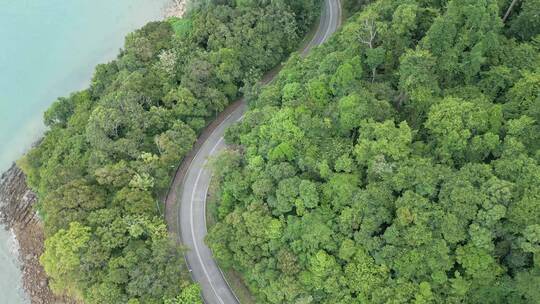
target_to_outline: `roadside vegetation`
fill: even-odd
[[[55,293],[68,295],[86,303],[167,303],[201,303],[199,287],[191,283],[185,267],[181,249],[171,242],[161,213],[163,209],[159,199],[168,188],[172,174],[184,156],[191,148],[199,132],[232,101],[240,96],[247,85],[257,82],[263,73],[281,62],[300,42],[319,12],[320,4],[317,0],[283,1],[245,0],[238,1],[215,1],[199,2],[186,18],[150,23],[127,37],[124,47],[115,61],[97,66],[90,88],[57,100],[44,115],[48,130],[40,144],[18,162],[28,177],[28,183],[39,195],[38,210],[44,221],[47,240],[41,261],[50,279],[50,286]]]
[[[344,303],[540,303],[540,80],[540,4],[538,0],[518,1],[503,23],[503,17],[513,1],[479,0],[377,0],[350,18],[339,33],[304,59],[296,55],[290,59],[274,83],[263,88],[255,86],[248,90],[249,110],[242,121],[229,129],[225,138],[234,147],[220,156],[214,177],[220,182],[216,224],[212,228],[207,240],[220,264],[239,272],[259,303]]]
[[[238,300],[242,304],[257,304],[253,296],[244,282],[241,274],[231,267],[224,267],[219,265],[219,261],[217,261],[219,267],[223,274],[224,278]],[[217,221],[217,214],[220,198],[219,188],[220,184],[218,180],[212,177],[207,194],[206,207],[206,228],[210,231]],[[209,166],[213,169],[221,166],[220,162],[222,161],[223,157],[219,153],[217,158],[212,158]]]

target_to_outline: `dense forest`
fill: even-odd
[[[320,4],[317,0],[285,1],[246,0],[240,1],[203,1],[185,18],[154,22],[127,36],[123,49],[115,61],[97,66],[89,88],[57,100],[43,116],[48,130],[40,144],[26,155],[19,163],[28,177],[29,184],[39,195],[38,212],[43,217],[47,239],[41,261],[50,279],[50,286],[55,293],[68,295],[86,303],[145,303],[188,304],[201,302],[198,286],[190,283],[180,249],[170,241],[162,215],[163,207],[159,201],[170,182],[173,173],[185,154],[189,151],[202,128],[243,92],[243,88],[257,81],[263,73],[278,64],[297,46],[319,13]]]
[[[470,0],[376,0],[350,18],[337,35],[306,58],[295,55],[289,60],[275,82],[266,87],[254,86],[246,90],[250,109],[242,121],[228,130],[226,138],[233,147],[218,158],[215,178],[219,181],[219,204],[215,211],[218,222],[210,232],[207,240],[220,264],[239,271],[259,303],[344,303],[540,303],[540,1]]]

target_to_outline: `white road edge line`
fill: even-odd
[[[315,34],[313,38],[308,44],[304,50],[302,52],[303,54],[309,51],[313,47],[314,43],[315,40],[316,42],[316,37],[317,35]],[[317,29],[315,33],[317,33],[319,32],[322,24],[322,22],[319,22]]]
[[[329,4],[329,13],[330,17],[328,26],[321,42],[321,44],[325,42],[328,37],[329,34],[332,29],[332,23],[334,18],[333,15],[333,8],[332,1],[328,1],[327,3]]]
[[[226,117],[214,130],[208,137],[205,141],[201,146],[195,155],[190,163],[186,172],[190,172],[192,167],[193,163],[200,153],[202,149],[202,148],[208,139],[209,138],[224,124],[235,112],[234,110],[233,112]],[[185,178],[183,185],[185,185],[185,181],[187,181],[187,178]]]
[[[224,302],[217,292],[211,280],[205,265],[200,254],[199,246],[198,245],[195,237],[195,233],[193,217],[193,205],[195,193],[196,191],[194,190],[198,187],[194,187],[191,197],[190,212],[191,219],[190,221],[192,238],[194,245],[196,254],[199,260],[205,274],[214,293],[218,299],[220,303],[224,304]],[[197,178],[195,182],[195,186],[197,186],[199,182],[201,175],[204,171],[201,169],[198,174]]]
[[[219,270],[223,278],[229,289],[229,290],[233,290],[225,275],[219,266],[218,265],[218,270]],[[208,195],[208,189],[209,191],[210,184],[208,184],[205,191],[205,197],[209,196]],[[239,304],[241,303],[241,302],[237,296],[233,291],[232,293],[235,298]],[[207,204],[205,202],[204,207],[204,212],[205,214],[206,215],[206,209]],[[205,228],[207,232],[206,217],[206,216],[205,216],[204,221],[205,219]]]
[[[199,249],[195,240],[194,232],[193,213],[193,191],[190,204],[190,222],[192,238],[194,244],[196,248],[195,248],[197,256],[203,267],[203,270],[210,284],[212,289],[218,298],[220,302],[224,304],[222,299],[218,295],[211,281],[207,271],[201,259]],[[190,172],[193,164],[199,155],[203,148],[204,142],[191,161],[186,172]],[[236,112],[234,111],[228,115],[216,128],[208,137],[209,138]],[[188,179],[187,174],[182,185],[183,189],[184,188]],[[177,222],[179,228],[180,226],[180,216],[177,216]],[[188,262],[186,256],[184,256],[187,265],[191,270],[191,267]],[[196,184],[198,184],[200,177],[200,172],[196,179]],[[181,208],[178,208],[178,212],[180,212]],[[182,200],[181,196],[179,200]],[[193,277],[193,273],[191,276]]]
[[[210,182],[206,188],[204,195],[205,199],[205,203],[203,204],[204,218],[204,225],[206,233],[208,232],[207,227],[206,208],[207,206],[206,199],[208,195],[208,191],[210,186]],[[219,270],[224,280],[231,291],[232,291],[232,288],[220,267],[218,265],[218,270]],[[212,155],[217,147],[224,139],[222,136],[212,149],[210,153],[210,155]],[[234,296],[238,303],[242,303],[234,292],[231,292],[233,296]],[[208,158],[203,164],[203,168],[205,167],[208,162]],[[236,122],[240,121],[243,117],[242,115],[240,118],[236,120]],[[213,175],[211,172],[209,174]]]

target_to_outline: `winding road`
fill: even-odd
[[[243,100],[239,100],[228,107],[203,133],[192,150],[186,157],[178,170],[166,199],[166,218],[169,230],[173,235],[180,236],[181,243],[188,249],[185,255],[186,261],[191,270],[192,278],[201,285],[204,300],[208,304],[239,304],[238,300],[231,289],[213,258],[210,250],[204,241],[207,232],[206,219],[206,199],[212,173],[207,164],[209,158],[217,154],[226,147],[223,136],[227,127],[242,119],[246,106]],[[318,28],[313,38],[302,51],[303,55],[307,54],[310,50],[326,41],[339,27],[341,23],[341,7],[340,0],[325,0]],[[271,80],[275,74],[267,74],[265,83]]]

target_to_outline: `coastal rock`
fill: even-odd
[[[185,13],[187,9],[187,0],[173,0],[170,4],[165,10],[165,17],[167,18],[171,17],[175,17],[182,18]]]
[[[1,223],[9,227],[12,227],[17,224],[20,228],[24,228],[26,226],[39,220],[32,207],[37,202],[37,196],[28,187],[26,183],[26,178],[23,172],[14,164],[13,164],[9,170],[2,174],[0,181],[0,219]]]
[[[26,177],[22,171],[13,163],[10,169],[1,175],[0,180],[0,224],[4,225],[6,229],[12,229],[19,244],[19,258],[21,263],[21,267],[23,286],[32,303],[49,304],[76,303],[75,301],[54,295],[48,286],[46,273],[39,262],[39,258],[44,250],[44,241],[45,237],[42,223],[35,210],[34,206],[38,200],[37,195],[27,186]]]

